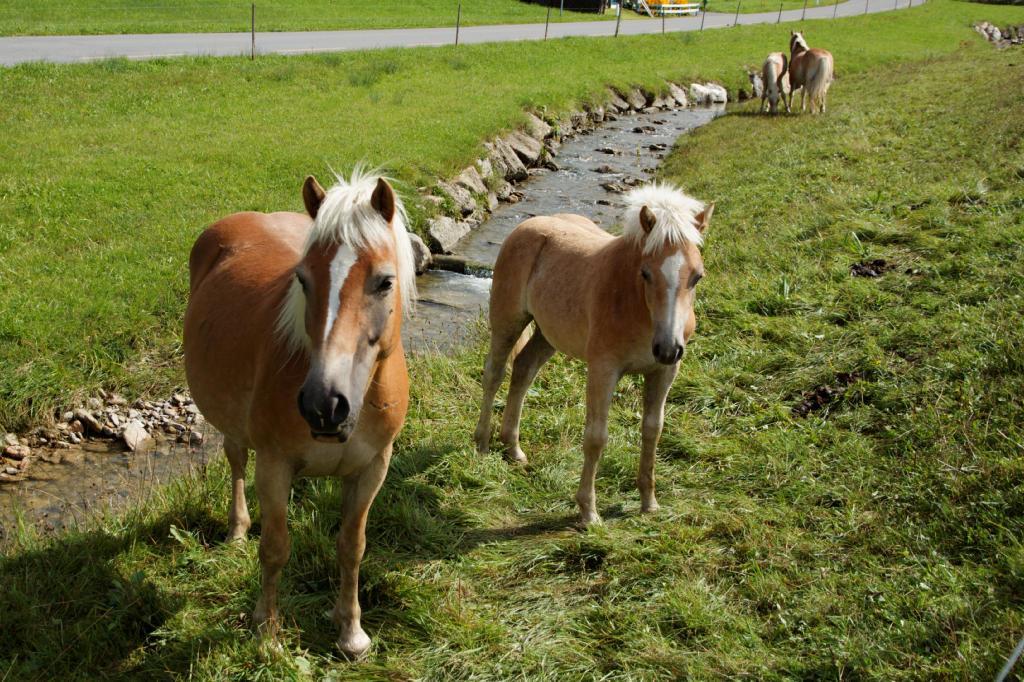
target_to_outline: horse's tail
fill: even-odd
[[[809,76],[806,83],[807,96],[810,100],[813,113],[816,103],[820,111],[824,109],[825,98],[834,76],[833,59],[831,54],[826,54],[821,57],[816,64],[813,72]]]

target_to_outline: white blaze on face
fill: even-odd
[[[686,314],[681,315],[681,319],[675,319],[677,310],[677,299],[680,282],[680,272],[685,262],[685,257],[682,252],[678,252],[664,260],[661,266],[661,271],[667,284],[666,303],[669,308],[665,317],[666,323],[673,331],[677,338],[682,339],[682,330],[685,326],[686,320]]]
[[[325,342],[336,320],[340,304],[340,292],[343,287],[351,268],[357,260],[357,256],[354,250],[346,244],[342,244],[338,249],[330,265],[329,272],[330,276],[327,318],[324,330],[324,338]]]

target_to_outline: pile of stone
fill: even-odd
[[[435,205],[437,215],[428,221],[427,230],[429,247],[416,237],[412,237],[414,249],[417,253],[417,271],[421,272],[430,265],[431,252],[438,254],[450,253],[456,243],[481,224],[500,202],[514,203],[522,197],[514,186],[535,174],[559,168],[554,159],[564,139],[589,132],[606,120],[614,120],[620,113],[657,111],[686,106],[694,99],[696,104],[725,101],[725,89],[715,84],[694,84],[690,86],[690,93],[700,92],[700,99],[688,96],[686,90],[674,83],[668,83],[666,93],[659,94],[637,89],[625,91],[614,89],[608,90],[605,104],[591,106],[558,119],[544,119],[533,113],[528,113],[524,129],[515,131],[483,144],[485,154],[451,180],[438,182],[423,198],[424,203]]]
[[[60,462],[63,458],[60,451],[75,447],[90,439],[122,442],[131,451],[145,449],[158,440],[174,441],[196,447],[202,445],[203,435],[199,428],[203,420],[196,406],[186,392],[175,392],[169,400],[155,402],[138,400],[131,404],[119,395],[101,391],[100,396],[87,399],[85,405],[63,413],[54,426],[38,428],[24,437],[8,432],[4,437],[0,461],[0,480],[16,480],[23,477],[35,457],[45,461]]]
[[[987,21],[983,21],[974,26],[975,30],[989,41],[1001,48],[1006,48],[1012,45],[1020,45],[1024,44],[1024,24],[1020,25],[1010,25],[1001,29]]]

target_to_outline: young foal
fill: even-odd
[[[801,32],[792,32],[790,42],[791,55],[789,67],[790,89],[788,111],[791,106],[793,93],[796,89],[801,88],[801,111],[805,111],[806,99],[810,99],[811,113],[815,113],[815,107],[822,114],[826,109],[826,96],[834,76],[834,62],[830,52],[817,48],[810,49]]]
[[[386,475],[394,439],[404,423],[408,400],[408,378],[400,333],[402,310],[408,310],[415,295],[414,271],[403,206],[385,180],[356,172],[326,192],[311,176],[304,182],[303,197],[309,216],[295,213],[234,213],[202,232],[190,256],[191,297],[185,319],[184,344],[186,371],[193,398],[209,422],[222,432],[233,478],[229,538],[243,540],[250,525],[244,490],[249,449],[256,451],[256,486],[263,518],[259,552],[262,571],[262,591],[253,619],[268,635],[277,634],[277,585],[290,550],[286,508],[295,476],[337,476],[343,479],[342,518],[337,543],[341,590],[332,615],[341,632],[337,645],[346,654],[359,657],[371,644],[361,625],[357,595],[358,571],[365,547],[365,526],[368,510]]]
[[[779,100],[782,99],[788,113],[790,108],[785,99],[789,79],[787,74],[788,66],[788,61],[784,53],[776,52],[769,54],[762,66],[762,76],[765,86],[761,99],[760,111],[764,112],[766,99],[770,113],[777,113]]]
[[[658,509],[654,491],[654,455],[662,429],[665,400],[687,342],[695,327],[694,288],[705,272],[698,247],[714,210],[668,185],[648,185],[627,193],[624,235],[613,237],[582,216],[565,214],[531,218],[520,225],[506,238],[496,262],[490,301],[491,345],[484,369],[482,406],[475,437],[478,450],[486,453],[490,439],[490,419],[495,395],[503,377],[508,357],[532,319],[536,328],[515,360],[500,435],[513,461],[527,461],[519,445],[519,425],[523,399],[538,370],[557,350],[588,363],[583,473],[576,497],[584,525],[599,522],[594,488],[597,465],[607,440],[607,417],[614,388],[624,373],[641,374],[645,377],[642,447],[638,482],[643,512]]]

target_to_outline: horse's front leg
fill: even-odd
[[[290,553],[290,541],[287,523],[287,508],[293,476],[291,465],[281,456],[257,451],[256,478],[256,487],[261,509],[261,533],[259,551],[261,567],[261,593],[254,612],[254,623],[264,635],[275,637],[279,628],[279,620],[277,608],[277,596],[279,580]]]
[[[678,364],[674,364],[645,375],[644,394],[644,413],[642,425],[642,446],[637,483],[641,498],[641,512],[656,512],[659,507],[655,495],[655,470],[656,450],[662,431],[664,419],[664,407],[668,393],[678,369]]]
[[[580,509],[581,523],[585,526],[602,522],[596,506],[595,482],[597,467],[607,441],[607,418],[614,389],[620,377],[618,368],[591,362],[588,368],[586,421],[583,446],[584,456],[584,466],[576,499]]]
[[[340,575],[340,590],[332,616],[333,620],[340,630],[337,646],[346,655],[352,658],[360,658],[370,649],[371,640],[361,627],[361,610],[358,600],[358,586],[359,570],[365,549],[365,528],[369,510],[386,476],[392,449],[390,444],[360,472],[344,479],[341,527],[337,537],[337,558]]]

